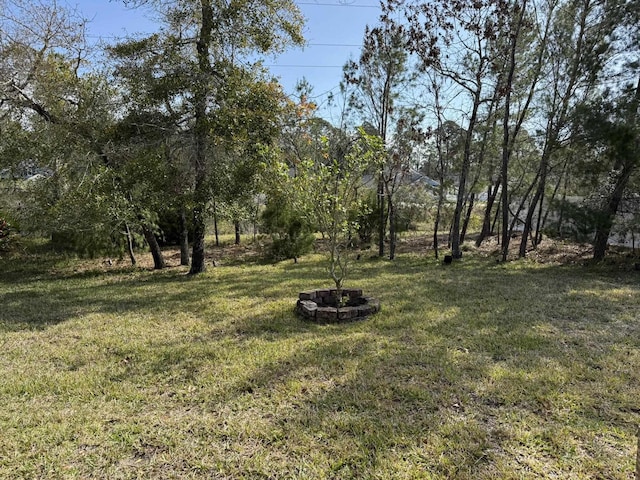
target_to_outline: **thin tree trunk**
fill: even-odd
[[[206,82],[198,82],[194,91],[195,117],[194,133],[195,141],[195,177],[193,222],[194,234],[192,262],[189,274],[196,274],[206,271],[205,256],[206,212],[208,196],[207,140],[209,133],[209,127],[207,119],[207,106],[208,94]],[[206,78],[211,74],[211,66],[209,56],[209,46],[211,42],[214,22],[211,0],[201,0],[201,24],[196,45],[199,74]]]
[[[464,220],[460,237],[460,243],[463,244],[465,239],[467,230],[469,225],[474,205],[475,199],[475,193],[472,192],[468,201],[468,206],[466,215]]]
[[[493,221],[490,229],[491,233],[496,232],[496,225],[498,225],[499,226],[498,231],[500,227],[499,222],[499,220],[501,216],[502,194],[501,194]],[[498,235],[498,244],[500,244],[500,238]]]
[[[563,179],[565,177],[566,169],[568,164],[568,160],[565,160],[561,173],[555,185],[550,199],[547,203],[547,207],[543,215],[543,201],[540,202],[540,207],[537,225],[536,226],[536,230],[534,238],[534,244],[536,247],[541,243],[542,239],[542,231],[547,224],[548,216],[550,211],[550,207],[554,202]]]
[[[439,257],[439,246],[438,233],[441,216],[442,207],[444,202],[444,195],[442,187],[440,187],[436,216],[434,224],[433,241],[433,247],[435,254],[435,258],[438,259]]]
[[[466,189],[466,183],[471,161],[471,146],[473,138],[473,133],[477,119],[477,115],[480,103],[481,87],[482,84],[478,78],[478,85],[477,89],[474,93],[474,101],[465,140],[463,159],[458,188],[457,199],[450,238],[451,239],[452,255],[454,259],[459,259],[462,255],[460,248],[461,244],[460,238],[461,224],[461,219]]]
[[[548,167],[548,162],[544,159],[543,159],[540,166],[540,172],[538,186],[530,205],[525,219],[521,241],[519,248],[519,257],[523,259],[526,255],[526,251],[529,233],[532,231],[533,219],[538,203],[542,204],[546,182]]]
[[[487,128],[483,133],[477,165],[476,174],[472,183],[471,191],[474,192],[477,185],[480,179],[483,164],[484,164],[486,149],[488,142],[489,132],[494,133],[497,125],[497,117],[494,113],[498,100],[498,96],[499,86],[496,86],[493,97],[489,106],[488,119],[493,119],[492,125],[492,129]],[[475,193],[472,193],[470,198],[469,205],[462,228],[461,243],[463,243],[466,236],[472,213],[475,201]]]
[[[180,228],[181,232],[180,239],[180,264],[187,267],[190,263],[189,246],[188,231],[188,227],[186,219],[186,214],[184,206],[182,206],[180,212]]]
[[[153,258],[154,264],[154,270],[162,269],[166,266],[163,255],[157,240],[152,230],[145,225],[142,226],[143,233],[148,244]]]
[[[234,223],[235,241],[235,245],[240,245],[241,241],[241,233],[240,224],[239,220],[235,220]]]
[[[217,204],[214,198],[213,205],[213,213],[214,229],[215,243],[216,247],[220,246],[219,232],[218,221]]]
[[[125,227],[127,242],[128,252],[130,259],[132,265],[135,266],[137,262],[135,257],[133,245],[133,240],[131,232],[129,227],[127,223],[125,223]]]
[[[509,196],[508,191],[509,167],[511,152],[512,140],[515,136],[511,137],[510,122],[510,118],[511,96],[516,63],[515,57],[520,27],[521,26],[526,6],[526,0],[522,4],[522,12],[515,31],[512,35],[510,42],[509,53],[509,69],[507,74],[503,124],[503,137],[501,171],[500,175],[502,182],[502,260],[506,261],[508,256],[510,233],[508,229],[509,217]]]
[[[379,176],[377,191],[377,200],[379,211],[379,217],[378,234],[379,238],[378,243],[378,256],[383,258],[384,254],[384,243],[386,231],[386,222],[385,205],[384,186],[383,173],[380,171]]]
[[[391,196],[388,196],[389,220],[389,235],[390,239],[389,250],[389,259],[393,261],[395,257],[396,243],[397,240],[396,235],[396,210],[394,202],[392,200]]]
[[[516,224],[520,218],[520,214],[524,209],[526,203],[533,188],[537,183],[538,175],[536,175],[535,179],[529,186],[527,190],[523,195],[516,211],[511,213],[512,215],[512,219],[509,225],[508,230],[508,234],[510,238],[515,228]]]
[[[487,204],[485,210],[483,221],[482,229],[479,236],[476,241],[476,247],[480,247],[485,238],[493,233],[494,229],[494,225],[492,223],[492,212],[493,208],[501,182],[498,178],[492,191],[492,185],[489,185],[487,193]]]

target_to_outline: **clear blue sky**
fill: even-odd
[[[291,93],[297,81],[305,77],[314,88],[313,93],[318,96],[316,101],[321,105],[329,91],[337,93],[344,63],[350,58],[358,58],[363,34],[366,25],[376,25],[380,10],[376,0],[355,0],[348,3],[340,0],[298,0],[299,7],[306,19],[305,36],[308,45],[304,48],[291,50],[273,60],[268,58],[265,62],[274,75],[280,78],[286,92]],[[102,38],[106,41],[113,41],[113,38],[139,33],[147,33],[153,31],[155,26],[149,15],[142,9],[129,9],[119,0],[76,0],[77,9],[89,20],[88,33],[91,40]]]

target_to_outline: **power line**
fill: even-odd
[[[364,45],[360,44],[351,44],[331,43],[310,43],[306,45],[308,46],[312,46],[333,47],[361,47]]]
[[[362,47],[362,44],[331,43],[307,43],[302,47]],[[115,40],[126,39],[130,37],[127,35],[122,36],[108,35],[98,35],[88,34],[84,37],[94,39],[108,39]],[[152,33],[142,33],[138,34],[131,34],[132,37],[141,36],[152,35]]]
[[[327,7],[351,8],[374,8],[378,9],[381,7],[378,5],[361,5],[355,4],[335,3],[329,3],[307,2],[297,2],[298,5],[318,6]]]
[[[287,64],[264,64],[263,66],[271,68],[275,68],[279,67],[286,68],[339,68],[343,69],[344,65],[307,65]]]

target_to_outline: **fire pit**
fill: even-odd
[[[355,320],[377,313],[380,309],[380,301],[374,298],[363,296],[361,289],[343,289],[341,302],[338,301],[336,289],[320,289],[301,292],[297,302],[296,311],[302,316],[307,319],[325,323],[336,322],[343,322]]]

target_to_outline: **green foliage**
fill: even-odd
[[[21,207],[18,212],[22,231],[27,234],[40,235],[51,238],[55,247],[83,255],[94,256],[99,254],[122,255],[126,246],[127,226],[135,233],[139,218],[137,209],[118,181],[117,175],[111,169],[100,167],[88,174],[85,182],[75,183],[68,183],[63,180],[68,177],[56,175],[27,182],[20,193]],[[143,245],[143,241],[138,236],[137,245]]]
[[[378,231],[380,223],[381,208],[377,193],[375,190],[371,190],[364,194],[362,202],[362,208],[358,213],[356,221],[358,237],[363,244],[368,245],[371,243]]]
[[[306,218],[295,210],[291,205],[281,198],[272,198],[267,203],[266,207],[261,216],[262,224],[266,231],[271,235],[272,243],[268,252],[268,258],[277,261],[288,259],[296,259],[311,251],[315,240],[313,233],[313,228]]]
[[[263,164],[266,189],[281,198],[286,198],[292,208],[304,218],[306,223],[313,225],[322,233],[329,243],[329,276],[335,283],[337,289],[341,289],[348,272],[350,247],[358,231],[359,221],[366,210],[366,200],[367,188],[362,184],[363,176],[373,165],[380,162],[383,146],[379,137],[369,135],[362,130],[352,137],[347,136],[344,132],[335,129],[330,137],[322,137],[317,146],[318,150],[309,158],[295,158],[292,167],[287,161],[287,157],[271,157]]]
[[[373,166],[381,163],[384,147],[380,138],[366,133],[361,129],[355,137],[344,142],[333,137],[333,143],[325,139],[323,152],[324,162],[301,162],[299,170],[299,187],[305,199],[304,204],[320,230],[329,240],[329,274],[339,291],[348,275],[349,263],[349,248],[358,230],[359,215],[365,211],[365,198],[366,188],[362,184],[363,175]]]
[[[608,220],[608,216],[602,212],[598,206],[584,202],[578,204],[567,201],[558,200],[553,203],[552,209],[557,212],[562,212],[563,224],[559,224],[557,220],[549,223],[548,227],[545,229],[545,233],[552,238],[558,237],[571,240],[582,243],[593,243],[595,230],[605,225]]]
[[[402,233],[415,229],[417,222],[426,220],[428,210],[434,201],[422,187],[400,187],[395,191],[396,211],[395,221],[396,225],[395,233]],[[364,195],[362,207],[357,216],[357,231],[360,242],[368,246],[378,235],[381,216],[380,207],[376,190],[369,189]]]
[[[10,238],[9,237],[13,228],[11,226],[4,218],[0,217],[0,250],[4,249],[8,246]]]
[[[168,207],[161,210],[158,215],[157,225],[158,229],[158,242],[162,245],[179,245],[181,240],[181,222],[179,209],[171,206]],[[192,238],[193,230],[189,220],[189,218],[185,218],[187,225],[189,238]]]

